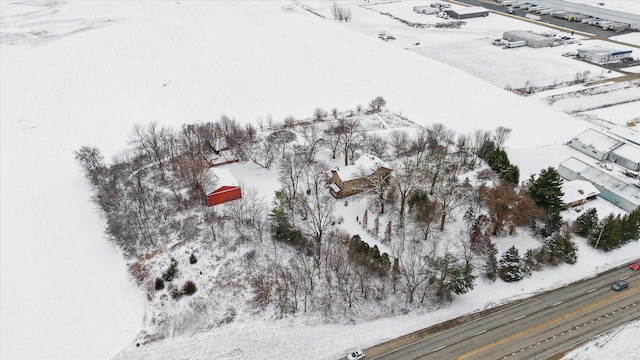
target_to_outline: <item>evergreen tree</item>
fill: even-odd
[[[588,237],[591,235],[598,223],[598,219],[597,210],[594,208],[590,208],[578,217],[574,223],[574,231],[579,235],[584,237]]]
[[[391,233],[392,225],[391,221],[389,221],[386,228],[384,236],[384,242],[389,243],[391,240]]]
[[[489,246],[488,255],[484,267],[485,273],[488,279],[495,281],[498,271],[498,264],[496,255],[499,253],[494,243],[490,243],[490,248]]]
[[[537,251],[533,249],[528,249],[525,254],[524,258],[523,259],[523,273],[528,276],[530,276],[535,269],[536,271],[538,267],[538,263],[536,257]]]
[[[506,152],[502,149],[498,147],[491,155],[487,161],[490,168],[502,178],[507,169],[510,165]]]
[[[498,273],[499,277],[503,280],[507,282],[519,281],[523,278],[522,260],[517,249],[513,246],[504,253],[503,254],[500,261],[500,265]]]
[[[379,216],[376,216],[375,220],[374,218],[374,226],[373,230],[374,232],[374,236],[376,236],[377,237],[379,233]]]
[[[574,264],[577,260],[577,246],[572,239],[571,234],[567,231],[561,231],[563,232],[558,232],[547,238],[544,243],[543,248],[545,253],[544,260],[553,266],[565,263]]]
[[[291,245],[304,247],[307,246],[307,242],[305,241],[304,237],[300,231],[294,227],[290,220],[290,216],[287,211],[286,202],[286,195],[281,191],[277,191],[274,201],[274,207],[268,215],[271,224],[270,228],[272,237],[275,240],[290,244]]]
[[[362,226],[366,229],[368,225],[368,209],[365,209],[364,216],[363,214],[362,221]]]
[[[638,240],[640,236],[640,209],[636,209],[623,217],[619,215],[615,216],[612,213],[600,221],[591,234],[589,238],[589,244],[596,248],[608,251],[615,249],[633,240]]]
[[[536,204],[544,209],[548,213],[560,212],[562,209],[562,198],[563,194],[561,188],[563,181],[557,170],[552,167],[541,170],[541,171],[537,179],[532,175],[527,185],[527,191]]]
[[[519,184],[520,171],[518,166],[511,164],[507,167],[507,168],[503,174],[503,178],[505,182],[515,185]]]

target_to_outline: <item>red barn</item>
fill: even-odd
[[[206,170],[204,178],[204,184],[202,184],[202,189],[206,197],[207,205],[210,206],[216,205],[237,199],[242,197],[241,189],[238,182],[229,170],[227,169],[213,167]]]

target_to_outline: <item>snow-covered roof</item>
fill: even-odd
[[[597,150],[603,153],[607,153],[611,151],[622,144],[622,142],[607,135],[593,129],[588,129],[581,133],[572,140],[576,140]]]
[[[472,6],[470,7],[461,8],[453,9],[446,9],[447,11],[451,11],[461,15],[466,14],[473,14],[483,12],[488,12],[488,9],[478,6]]]
[[[572,171],[578,173],[582,178],[587,180],[597,187],[605,189],[609,192],[634,204],[640,205],[640,187],[631,184],[623,181],[605,172],[598,168],[572,157],[561,163],[561,165]]]
[[[624,144],[614,149],[613,153],[632,161],[636,163],[640,163],[640,148],[634,145],[630,144]]]
[[[334,169],[342,181],[347,181],[359,178],[364,175],[366,176],[371,174],[380,167],[389,168],[387,164],[375,155],[365,154],[362,156],[351,165],[340,168]]]
[[[599,195],[600,192],[594,185],[587,181],[581,180],[574,180],[570,181],[566,181],[563,183],[561,188],[563,193],[562,200],[564,204],[570,204],[590,197]]]
[[[237,179],[233,175],[230,170],[224,168],[212,167],[207,169],[205,173],[205,182],[203,185],[203,189],[206,194],[210,194],[218,189],[223,186],[239,186]]]
[[[637,145],[640,145],[640,132],[626,126],[616,125],[608,130],[608,132],[621,138],[631,142]]]
[[[581,48],[576,50],[579,52],[588,53],[596,55],[607,55],[612,53],[616,51],[598,46],[593,46],[595,47]]]

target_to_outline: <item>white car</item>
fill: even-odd
[[[354,351],[350,353],[347,357],[347,360],[360,360],[365,359],[365,354],[363,350],[354,350]]]

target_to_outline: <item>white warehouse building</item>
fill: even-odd
[[[503,39],[511,42],[516,41],[525,41],[529,47],[535,48],[548,47],[554,45],[554,39],[537,34],[530,31],[515,30],[513,31],[508,31],[503,33]]]
[[[582,58],[588,61],[596,63],[602,63],[610,61],[619,60],[631,57],[632,50],[613,50],[600,47],[596,46],[597,47],[583,48],[577,50],[577,55]]]
[[[593,129],[588,129],[572,139],[569,146],[599,161],[607,160],[610,153],[615,149],[624,143]]]

